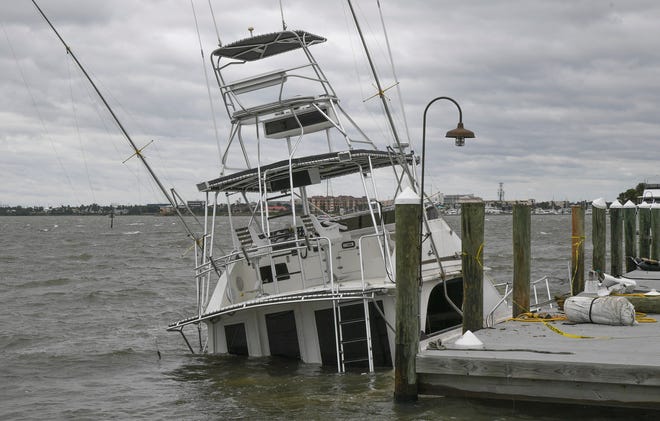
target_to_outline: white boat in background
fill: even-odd
[[[404,148],[378,147],[343,109],[332,86],[310,49],[326,39],[310,32],[285,30],[251,37],[217,48],[211,56],[223,103],[232,126],[222,158],[220,176],[198,184],[198,190],[206,194],[207,210],[203,240],[195,268],[197,313],[169,325],[168,330],[182,332],[187,326],[205,324],[208,340],[202,351],[256,356],[280,356],[298,358],[307,363],[337,366],[340,372],[352,367],[392,366],[395,340],[394,208],[382,205],[386,189],[390,199],[401,191],[402,183],[418,186],[414,173],[418,158]],[[460,240],[451,228],[433,212],[425,219],[422,248],[420,325],[424,334],[432,334],[461,324],[462,282]],[[369,210],[329,218],[310,205],[308,191],[323,183],[333,183],[334,192],[344,186],[360,186]],[[216,212],[220,201],[225,201],[229,209],[238,196],[253,205],[250,218],[229,215],[230,231],[218,233]],[[489,312],[501,303],[501,296],[491,282],[484,282],[484,306]],[[271,201],[289,201],[291,212],[269,215]],[[220,237],[229,235],[233,250],[218,256],[216,244],[228,241]],[[387,185],[378,184],[382,175]],[[264,71],[265,64],[274,69]]]
[[[488,206],[486,206],[485,209],[485,214],[492,215],[499,215],[503,213],[502,209],[494,207]]]

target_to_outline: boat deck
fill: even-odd
[[[660,409],[660,322],[639,323],[633,326],[614,326],[594,324],[573,324],[567,321],[532,322],[509,320],[473,333],[485,346],[479,350],[458,348],[454,343],[460,336],[460,331],[445,335],[441,342],[430,340],[422,343],[422,350],[416,358],[420,394],[540,401],[623,407]],[[656,288],[660,282],[648,277],[647,287]],[[648,318],[660,321],[660,314],[647,314]]]

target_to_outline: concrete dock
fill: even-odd
[[[416,360],[416,368],[418,375],[418,389],[420,394],[570,403],[604,406],[660,409],[660,314],[647,314],[648,318],[656,320],[629,326],[614,326],[595,324],[573,324],[565,320],[547,321],[505,321],[473,333],[484,345],[483,349],[460,349],[454,343],[461,335],[460,330],[451,332],[422,341]],[[657,272],[643,280],[642,290],[660,289]]]

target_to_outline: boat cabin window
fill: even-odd
[[[278,281],[281,281],[290,279],[288,268],[286,263],[277,263],[273,266],[275,266],[276,276]],[[262,281],[264,284],[273,282],[272,267],[269,265],[259,267]]]

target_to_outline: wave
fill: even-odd
[[[136,235],[142,233],[139,231],[130,231],[128,232],[124,232],[121,234],[128,235]]]
[[[87,261],[91,260],[94,256],[88,253],[81,253],[83,254],[75,255],[71,255],[66,257],[65,260],[83,261]]]
[[[106,304],[116,302],[124,303],[128,300],[133,300],[137,303],[146,298],[157,298],[161,296],[158,292],[153,290],[133,287],[116,290],[97,290],[82,294],[82,298],[85,302]]]
[[[25,348],[34,342],[35,342],[36,337],[24,334],[8,334],[6,335],[0,335],[0,350],[23,349]]]
[[[60,286],[68,284],[71,282],[71,278],[51,278],[53,279],[41,280],[36,280],[27,282],[20,285],[18,287],[29,288],[49,287],[54,286]]]

